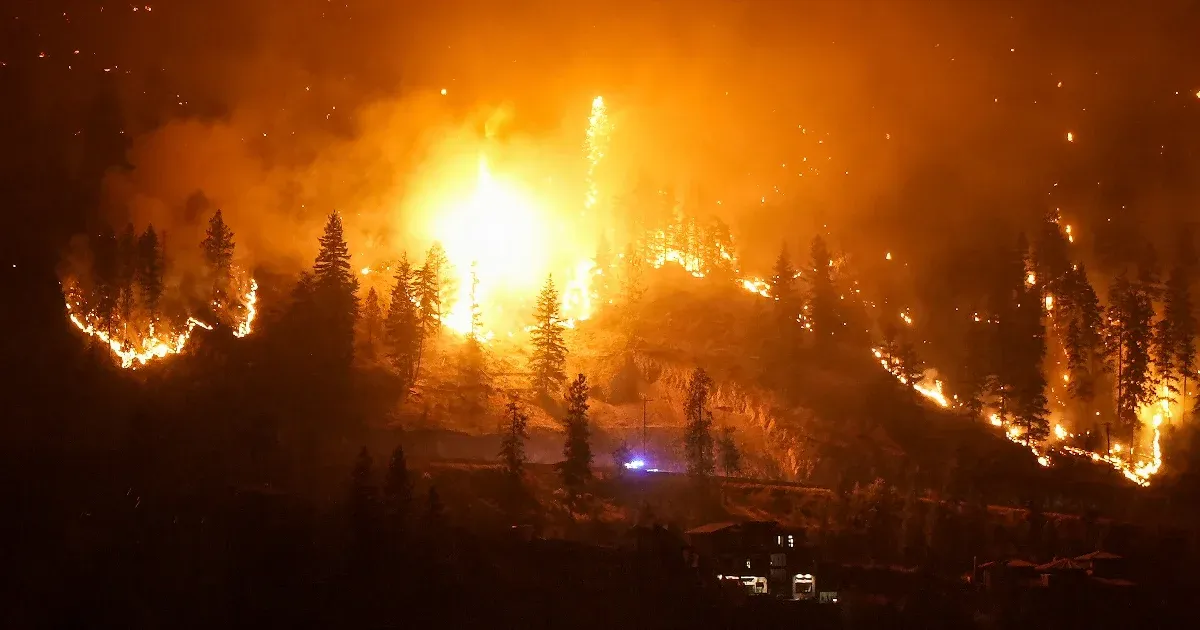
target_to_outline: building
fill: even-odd
[[[743,522],[719,522],[701,526],[685,532],[686,539],[701,559],[701,569],[722,580],[739,582],[749,593],[793,599],[811,599],[817,597],[814,555],[811,548],[805,544],[803,531],[784,528],[774,521],[747,521]]]

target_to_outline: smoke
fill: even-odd
[[[165,87],[147,79],[123,93],[132,138],[124,168],[105,180],[105,212],[167,230],[170,255],[181,262],[195,255],[207,215],[220,207],[235,231],[244,262],[293,269],[310,263],[324,216],[335,209],[346,215],[351,249],[368,260],[383,250],[424,246],[429,203],[447,168],[485,149],[522,179],[544,189],[560,213],[575,207],[582,171],[582,134],[591,97],[605,95],[614,130],[600,198],[609,205],[641,176],[707,200],[707,208],[736,227],[748,266],[765,268],[783,239],[795,249],[813,233],[829,231],[838,245],[872,258],[889,250],[921,272],[937,272],[950,259],[1031,226],[1048,208],[1061,207],[1086,247],[1096,240],[1085,236],[1136,211],[1158,230],[1175,222],[1172,210],[1192,201],[1193,162],[1173,138],[1183,133],[1176,111],[1197,86],[1168,62],[1183,55],[1181,33],[1187,7],[1172,4],[1156,15],[1099,10],[1089,13],[974,3],[696,3],[683,12],[670,5],[616,2],[589,8],[569,3],[531,2],[517,7],[462,1],[436,5],[368,0],[336,8],[327,2],[171,3],[154,10],[176,27],[141,33],[121,46],[169,67],[173,83]],[[171,94],[171,109],[145,94],[157,91]],[[1136,61],[1119,51],[1138,48]]]

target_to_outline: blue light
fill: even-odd
[[[647,463],[642,459],[635,459],[624,464],[625,468],[632,470],[639,470],[643,468]]]

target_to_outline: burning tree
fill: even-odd
[[[686,427],[685,432],[685,448],[688,473],[695,477],[711,477],[715,470],[714,442],[711,432],[713,421],[711,412],[708,408],[708,401],[713,382],[702,368],[696,368],[689,379],[684,407]]]
[[[589,387],[584,374],[579,374],[568,386],[566,394],[566,412],[562,422],[565,433],[563,452],[564,461],[558,464],[564,487],[574,496],[585,482],[592,478],[591,465],[593,458],[590,445],[590,430],[588,414],[588,397]]]
[[[465,414],[472,419],[477,419],[485,409],[491,388],[481,336],[482,326],[481,315],[476,295],[478,280],[473,270],[470,297],[470,330],[464,341],[459,361],[459,383],[460,397]]]
[[[1049,435],[1047,400],[1045,394],[1046,382],[1043,365],[1046,352],[1043,291],[1037,283],[1033,265],[1027,262],[1028,246],[1023,234],[1018,237],[1017,259],[1026,263],[1022,266],[1024,279],[1015,294],[1016,302],[1000,325],[1005,342],[1007,389],[1010,399],[1009,409],[1025,431],[1024,439],[1031,444],[1041,442]],[[1031,276],[1035,282],[1027,281]]]
[[[563,338],[565,327],[562,320],[560,299],[551,275],[547,280],[538,297],[534,313],[534,325],[530,335],[534,346],[531,359],[533,388],[536,393],[543,396],[558,390],[566,379],[565,368],[566,347]]]

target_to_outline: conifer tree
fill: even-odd
[[[402,445],[397,445],[392,453],[387,472],[383,489],[383,506],[385,515],[392,530],[397,531],[404,527],[409,517],[413,498],[412,494],[413,490],[411,481],[407,467],[406,458]]]
[[[339,214],[335,212],[330,214],[322,235],[319,240],[320,248],[313,271],[313,293],[323,346],[324,357],[343,369],[348,369],[353,360],[355,323],[358,315],[358,279],[351,270],[348,247],[344,238],[342,221]]]
[[[901,378],[905,379],[907,387],[914,392],[916,387],[924,376],[925,368],[913,342],[906,338],[899,343],[896,358]]]
[[[1195,340],[1197,324],[1193,309],[1190,291],[1196,259],[1190,231],[1182,230],[1176,253],[1176,259],[1164,288],[1164,305],[1163,316],[1156,328],[1155,359],[1157,370],[1168,393],[1181,393],[1186,399],[1188,379],[1196,370]]]
[[[452,308],[453,295],[456,289],[450,276],[450,264],[443,247],[440,242],[434,242],[427,251],[425,263],[416,274],[416,292],[424,329],[424,338],[429,339],[435,338],[440,331],[442,319]]]
[[[363,305],[362,316],[362,329],[364,345],[368,357],[374,358],[376,352],[376,346],[383,337],[383,317],[378,295],[374,287],[369,290]]]
[[[483,347],[481,315],[476,295],[478,279],[472,270],[472,285],[470,293],[471,327],[464,341],[459,367],[459,386],[465,414],[472,419],[478,418],[486,408],[488,396],[491,390]]]
[[[135,281],[137,273],[138,252],[137,245],[137,237],[132,223],[128,223],[118,240],[118,266],[117,271],[118,311],[123,321],[127,324],[132,320],[136,302]]]
[[[1068,308],[1064,311],[1069,319],[1064,341],[1068,362],[1068,392],[1075,399],[1084,404],[1085,408],[1090,408],[1096,393],[1096,382],[1104,371],[1103,322],[1103,313],[1096,293],[1088,279],[1085,266],[1080,263],[1071,270],[1068,296],[1072,296]]]
[[[233,257],[235,245],[233,233],[223,220],[221,210],[218,209],[210,219],[205,238],[201,244],[203,254],[212,282],[212,298],[219,311],[228,305],[228,297],[233,279]]]
[[[511,480],[518,483],[522,480],[526,461],[525,444],[528,438],[527,426],[528,422],[528,415],[523,411],[515,398],[508,403],[506,410],[506,427],[501,442],[500,458],[505,475]]]
[[[394,285],[384,326],[388,355],[394,368],[404,381],[406,388],[414,383],[419,372],[423,330],[415,302],[416,298],[413,288],[413,272],[406,255],[402,255],[397,267]]]
[[[711,412],[708,408],[708,401],[713,382],[702,368],[696,368],[689,379],[684,407],[686,427],[685,432],[685,448],[688,472],[693,477],[705,478],[712,476],[715,470],[714,442],[711,432],[713,421]]]
[[[811,274],[805,274],[809,279],[810,298],[809,303],[809,319],[817,336],[818,343],[829,343],[842,326],[839,320],[837,292],[833,282],[831,264],[832,257],[823,238],[819,234],[813,238],[811,249]]]
[[[1137,408],[1153,400],[1154,393],[1150,370],[1150,351],[1152,339],[1152,321],[1154,314],[1150,297],[1142,282],[1129,281],[1127,273],[1123,271],[1117,276],[1109,290],[1109,329],[1108,342],[1116,379],[1116,396],[1118,419],[1126,433],[1131,433],[1137,423]]]
[[[531,360],[533,390],[540,395],[547,395],[553,391],[558,391],[566,379],[565,368],[566,348],[563,338],[565,327],[562,319],[559,295],[550,275],[539,295],[534,312],[534,322],[531,337],[533,348]]]
[[[116,236],[111,227],[106,226],[92,243],[94,287],[92,306],[99,319],[102,329],[116,333],[119,296],[119,256]]]
[[[625,254],[622,258],[621,273],[620,302],[627,308],[636,309],[640,304],[646,290],[645,269],[647,261],[631,247],[627,247]]]
[[[1034,283],[1024,282],[1021,289],[1017,292],[1015,308],[1009,312],[1010,324],[1004,328],[1010,333],[1009,389],[1011,404],[1010,410],[1025,430],[1025,439],[1033,443],[1040,443],[1049,435],[1047,400],[1045,394],[1046,382],[1043,365],[1046,353],[1043,284],[1037,282],[1034,264],[1025,265],[1026,276],[1034,272]],[[1023,235],[1018,240],[1018,250],[1025,259],[1027,248]]]
[[[741,454],[734,438],[734,429],[730,426],[726,426],[721,431],[717,445],[719,450],[720,466],[723,474],[728,477],[737,475],[741,470]]]
[[[797,293],[795,279],[796,273],[791,261],[786,243],[784,242],[773,269],[771,285],[771,293],[774,299],[774,308],[781,338],[789,338],[795,334],[796,328],[796,320],[801,310],[799,297]]]
[[[1180,263],[1173,271],[1167,283],[1166,300],[1164,310],[1164,319],[1170,321],[1172,354],[1173,362],[1179,377],[1181,395],[1186,399],[1188,392],[1188,378],[1196,372],[1196,355],[1195,342],[1197,323],[1190,294],[1191,274],[1187,267]]]
[[[590,443],[590,430],[588,414],[588,398],[589,388],[584,374],[579,374],[568,386],[565,397],[566,403],[566,411],[563,421],[565,436],[563,453],[564,461],[560,463],[559,467],[564,486],[572,495],[577,494],[585,482],[592,478],[591,465],[593,459]]]
[[[138,252],[137,281],[140,291],[140,300],[151,322],[156,321],[159,317],[164,286],[163,281],[164,266],[161,248],[157,234],[151,224],[138,239]]]

